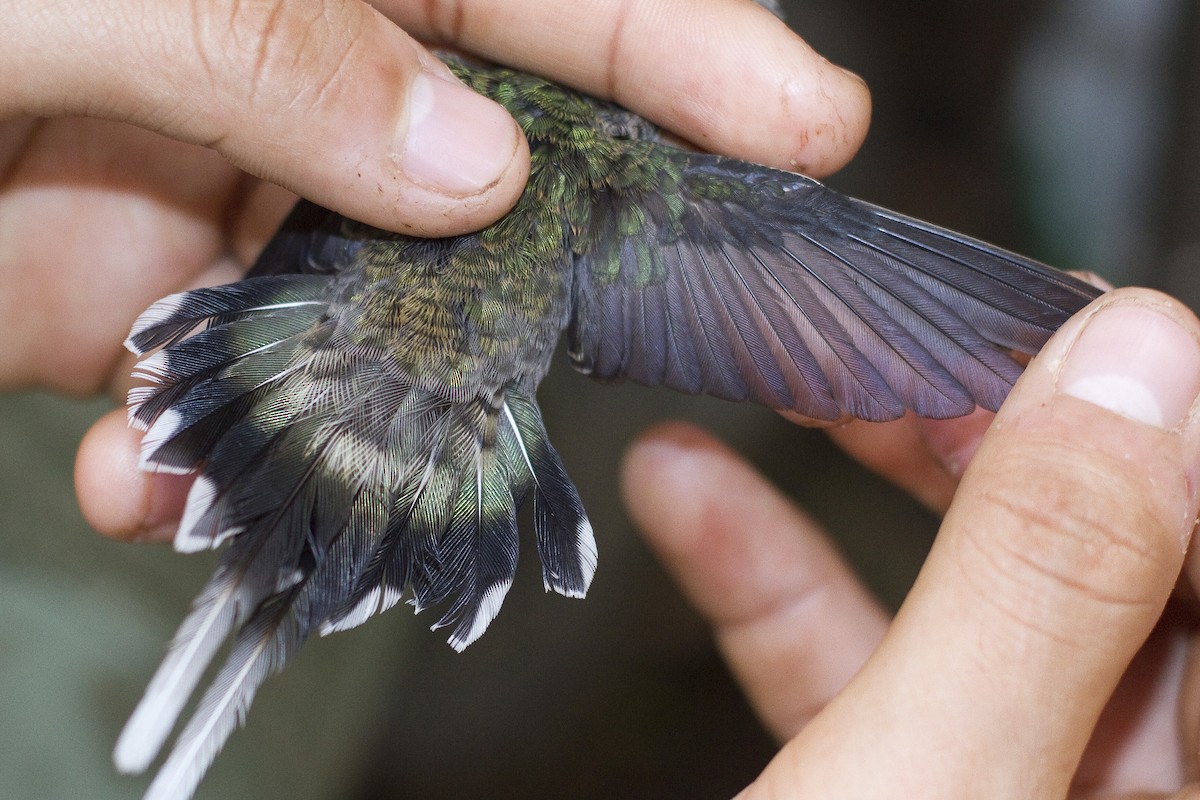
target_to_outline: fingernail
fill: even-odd
[[[1192,335],[1173,320],[1152,307],[1142,304],[1115,305],[1099,310],[1086,323],[1077,340],[1067,353],[1058,378],[1058,391],[1090,402],[1132,419],[1165,429],[1175,428],[1186,417],[1200,392],[1200,346]]]
[[[518,148],[519,134],[514,120],[502,107],[486,99],[456,80],[444,79],[423,71],[414,80],[410,90],[407,124],[398,144],[400,166],[411,180],[440,194],[458,197],[466,197],[478,194],[497,182],[509,165]]]

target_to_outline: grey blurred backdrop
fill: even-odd
[[[828,525],[878,595],[892,607],[900,602],[936,530],[936,520],[840,455],[820,433],[795,429],[763,410],[635,387],[598,387],[564,365],[548,378],[540,395],[549,429],[585,498],[601,549],[600,570],[586,603],[543,595],[534,560],[527,555],[506,606],[486,637],[459,656],[425,628],[434,620],[396,610],[355,631],[310,643],[291,667],[262,690],[245,730],[235,735],[198,795],[203,798],[582,798],[725,798],[752,779],[774,752],[715,656],[709,637],[628,523],[617,496],[617,466],[623,449],[638,431],[657,420],[682,416],[721,434]],[[1037,255],[1061,267],[1095,269],[1114,282],[1159,285],[1195,305],[1200,296],[1200,28],[1196,5],[1185,0],[1076,0],[974,4],[945,0],[810,2],[785,3],[789,20],[819,51],[866,77],[875,97],[873,130],[857,160],[829,183],[843,191]],[[28,394],[0,398],[0,796],[14,798],[138,797],[146,779],[115,776],[109,758],[111,744],[213,560],[176,556],[166,547],[113,544],[86,529],[71,490],[71,459],[81,434],[106,405]]]

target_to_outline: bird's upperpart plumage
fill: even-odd
[[[142,459],[145,469],[197,473],[175,544],[183,552],[229,544],[118,742],[115,759],[124,771],[141,771],[152,761],[216,652],[232,634],[230,652],[151,787],[147,797],[188,797],[268,674],[280,668],[310,633],[348,629],[406,596],[417,609],[446,604],[441,620],[459,650],[479,636],[496,614],[513,577],[518,550],[517,509],[532,492],[536,544],[547,589],[582,597],[595,570],[596,550],[579,495],[547,438],[534,396],[564,329],[575,366],[600,380],[628,379],[794,411],[818,419],[893,420],[908,411],[940,419],[998,406],[1021,370],[1011,352],[1035,353],[1056,328],[1099,293],[1090,286],[1028,259],[838,194],[803,176],[664,145],[649,123],[623,110],[524,73],[448,61],[460,77],[510,110],[529,139],[532,163],[529,183],[513,212],[481,232],[439,240],[386,233],[301,201],[243,282],[168,296],[141,315],[127,341],[148,384],[130,393],[130,422],[145,430]]]

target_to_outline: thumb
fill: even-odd
[[[481,97],[456,80],[440,62],[376,10],[360,0],[295,0],[245,3],[227,0],[197,4],[185,0],[123,1],[112,3],[21,3],[6,11],[5,55],[0,72],[0,114],[46,116],[80,114],[127,121],[177,139],[214,148],[239,167],[350,216],[383,228],[425,235],[441,235],[483,227],[509,210],[523,187],[528,169],[528,147],[514,121],[499,105]]]
[[[1071,321],[1034,361],[997,416],[967,472],[921,575],[880,647],[843,693],[779,755],[754,787],[776,796],[815,796],[809,789],[851,785],[841,796],[975,797],[981,786],[996,797],[1064,797],[1083,751],[1115,685],[1159,618],[1181,568],[1196,516],[1200,437],[1195,406],[1200,387],[1200,325],[1191,313],[1170,299],[1144,289],[1113,292]],[[877,754],[871,770],[861,770],[861,753]]]

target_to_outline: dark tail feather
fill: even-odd
[[[460,651],[481,635],[498,611],[512,581],[517,559],[517,510],[530,489],[534,489],[535,531],[547,588],[572,597],[584,596],[596,567],[596,546],[578,494],[548,440],[536,405],[515,388],[508,389],[500,403],[448,404],[444,413],[421,421],[427,437],[432,433],[437,443],[411,462],[405,484],[392,505],[390,519],[377,544],[358,554],[371,556],[355,574],[339,608],[323,626],[323,633],[354,627],[372,615],[393,606],[408,588],[417,611],[455,598],[434,628],[453,626],[450,644]]]
[[[509,450],[509,462],[523,464],[533,476],[535,531],[545,588],[570,597],[583,597],[594,575],[597,563],[597,552],[592,530],[576,488],[568,476],[557,452],[548,440],[540,412],[535,402],[517,391],[510,391],[502,409],[507,425],[502,425],[502,444]]]

